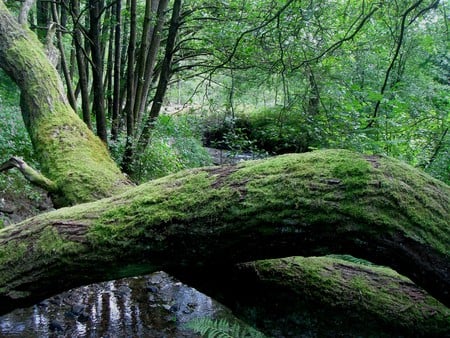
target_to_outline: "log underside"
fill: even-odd
[[[0,230],[0,312],[5,313],[18,306],[33,303],[59,291],[87,283],[162,270],[170,272],[189,267],[228,266],[241,262],[274,257],[322,255],[333,253],[347,253],[390,267],[410,278],[448,307],[450,286],[449,231],[449,187],[442,183],[400,162],[385,157],[367,157],[345,150],[326,150],[302,154],[285,155],[265,160],[248,162],[234,166],[212,167],[186,171],[144,184],[115,197],[52,212]]]

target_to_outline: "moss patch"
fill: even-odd
[[[121,199],[130,201],[126,203],[119,203],[119,206],[106,212],[98,219],[90,230],[90,238],[99,245],[105,241],[111,244],[129,245],[135,240],[145,238],[152,240],[160,241],[182,229],[176,226],[190,224],[185,230],[194,232],[199,230],[196,225],[205,222],[213,227],[218,214],[227,209],[235,200],[234,196],[238,193],[229,187],[225,187],[218,189],[212,189],[211,186],[216,179],[205,172],[196,170],[180,173],[142,185],[123,195]]]
[[[293,304],[305,302],[314,307],[325,308],[339,316],[347,316],[360,323],[376,322],[381,327],[390,328],[393,332],[435,336],[448,334],[450,326],[450,310],[430,296],[426,292],[415,285],[408,279],[388,268],[363,265],[328,257],[291,257],[282,259],[267,260],[244,264],[248,269],[253,270],[258,281],[267,287],[282,288],[291,295]]]
[[[63,239],[56,229],[52,227],[47,227],[41,232],[39,238],[35,241],[36,250],[45,256],[50,256],[56,254],[61,255],[65,255],[76,254],[80,252],[82,248],[79,243],[77,243]]]

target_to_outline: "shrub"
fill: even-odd
[[[158,119],[154,128],[150,144],[140,158],[139,162],[134,164],[134,172],[132,177],[136,182],[141,182],[160,177],[187,168],[191,168],[209,165],[212,163],[211,158],[207,151],[203,148],[201,141],[201,133],[196,118],[190,115],[176,116],[161,115]]]

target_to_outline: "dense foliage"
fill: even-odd
[[[251,151],[260,155],[305,151],[318,148],[345,148],[370,153],[391,155],[421,168],[445,182],[450,182],[449,87],[448,21],[449,4],[441,1],[386,1],[380,2],[345,0],[333,1],[220,1],[213,4],[204,0],[168,1],[131,1],[126,4],[114,1],[80,1],[60,2],[51,6],[42,0],[27,15],[28,24],[45,43],[48,23],[57,22],[59,28],[52,41],[59,49],[59,69],[64,79],[69,97],[85,121],[109,144],[112,154],[127,172],[138,182],[186,167],[209,163],[205,152],[200,148],[201,130],[206,144],[236,151]],[[31,148],[18,117],[18,96],[9,80],[1,75],[2,160],[13,154],[31,158]],[[158,120],[162,106],[170,110],[175,105],[195,113]],[[20,4],[7,2],[10,8],[19,14]]]

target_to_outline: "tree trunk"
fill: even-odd
[[[172,60],[180,22],[182,5],[182,0],[175,0],[174,2],[167,41],[166,44],[165,55],[163,60],[158,84],[150,112],[145,122],[144,127],[138,141],[137,150],[133,155],[138,158],[145,150],[149,142],[152,129],[153,129],[154,123],[160,112],[171,74]]]
[[[126,132],[127,136],[126,141],[125,148],[122,160],[122,170],[126,173],[130,173],[132,170],[132,157],[134,149],[134,133],[135,123],[133,110],[135,94],[135,65],[136,43],[137,34],[136,30],[137,22],[137,0],[130,0],[129,4],[130,20],[130,28],[129,41],[127,53],[128,58],[126,92],[126,102],[124,110],[126,121]]]
[[[53,197],[55,204],[59,206],[68,205],[95,200],[103,197],[110,196],[119,191],[123,191],[130,183],[111,159],[104,145],[86,126],[78,117],[68,103],[61,81],[56,71],[46,58],[41,45],[33,34],[14,20],[2,1],[0,1],[0,66],[17,84],[21,91],[22,97],[22,114],[44,175],[55,183],[58,188]]]
[[[85,59],[86,61],[86,56],[83,51],[83,37],[81,25],[80,21],[80,0],[73,0],[71,2],[73,17],[74,33],[75,55],[76,53],[77,66],[79,78],[79,86],[81,94],[81,104],[83,121],[84,121],[90,130],[92,130],[92,124],[90,111],[89,94],[89,85],[87,69]]]
[[[121,71],[121,24],[121,1],[116,1],[116,3],[113,8],[114,8],[115,25],[114,30],[114,72],[113,77],[114,81],[113,90],[113,108],[111,120],[111,138],[113,141],[117,141],[119,133],[119,121],[121,114]]]
[[[297,255],[306,256],[334,253],[350,254],[394,269],[408,277],[448,307],[450,303],[450,234],[448,222],[450,218],[450,187],[398,161],[383,157],[366,157],[346,150],[327,150],[301,154],[284,155],[266,160],[245,162],[236,166],[212,167],[186,171],[142,185],[112,198],[55,211],[0,230],[0,312],[5,313],[15,307],[32,303],[65,289],[92,282],[162,270],[176,274],[178,269],[226,265],[259,259]]]
[[[135,103],[135,110],[137,113],[137,121],[140,123],[146,108],[148,95],[153,78],[155,65],[156,64],[157,56],[160,46],[161,38],[165,20],[166,11],[168,4],[168,0],[159,0],[156,14],[156,22],[151,33],[151,37],[148,48],[148,56],[146,54],[142,80],[139,83],[136,95],[137,99]],[[145,21],[145,25],[149,25],[149,21]],[[142,60],[144,62],[143,57]]]
[[[58,25],[56,33],[58,49],[59,50],[61,67],[64,77],[67,89],[67,96],[70,104],[73,109],[76,110],[76,101],[74,92],[72,84],[72,78],[70,74],[69,66],[68,66],[63,43],[63,39],[61,31],[61,28],[66,26],[62,26],[60,20],[58,11],[56,3],[51,4],[53,19],[56,23]]]
[[[336,336],[355,336],[349,330],[361,337],[379,336],[430,337],[447,337],[450,333],[450,309],[437,301],[408,279],[387,268],[367,265],[352,257],[292,257],[239,264],[224,278],[217,283],[222,286],[221,290],[230,293],[225,299],[224,305],[231,308],[235,314],[245,321],[251,323],[242,309],[254,308],[257,313],[251,312],[255,318],[264,318],[264,323],[273,321],[282,336],[290,336],[288,332],[305,332],[305,323],[323,332],[334,332]],[[265,332],[268,327],[257,327]],[[296,318],[296,321],[290,321],[286,318]]]
[[[93,99],[92,110],[96,117],[96,133],[105,144],[107,144],[107,131],[105,109],[103,78],[103,62],[104,60],[101,41],[101,18],[104,7],[102,0],[89,0],[89,13],[90,23],[89,36],[91,48],[92,68],[92,79]]]

